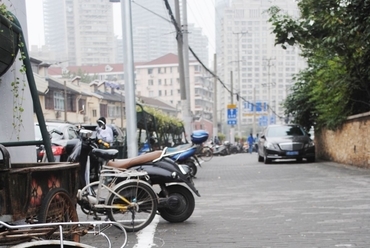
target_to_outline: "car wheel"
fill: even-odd
[[[272,161],[272,159],[267,158],[266,154],[264,158],[264,163],[266,164],[270,164]]]
[[[264,162],[264,158],[258,154],[258,162]]]

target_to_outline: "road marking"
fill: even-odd
[[[138,243],[132,248],[151,248],[154,244],[154,236],[156,229],[156,227],[159,221],[159,215],[155,215],[155,216],[151,223],[146,227],[142,230],[141,230],[137,233],[137,237]]]

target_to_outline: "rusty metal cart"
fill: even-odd
[[[89,248],[92,247],[79,243],[80,237],[86,234],[100,235],[104,237],[108,244],[107,248],[112,246],[108,236],[104,232],[111,227],[117,227],[121,230],[123,243],[121,247],[125,246],[127,242],[127,235],[123,226],[115,222],[99,221],[79,222],[78,215],[76,209],[77,199],[79,163],[32,163],[26,164],[14,163],[10,163],[10,157],[6,148],[0,144],[0,151],[3,159],[0,162],[0,247],[7,245],[17,245],[14,247],[84,247]]]
[[[63,222],[78,222],[78,217],[76,207],[76,198],[78,187],[78,177],[79,163],[73,163],[10,163],[10,157],[6,148],[0,144],[0,149],[3,158],[0,162],[0,221],[11,223],[27,223],[31,224],[38,223]],[[28,235],[7,235],[6,228],[4,233],[0,228],[0,245],[8,245],[30,240],[34,237],[35,233]],[[69,240],[79,241],[79,236],[70,234]],[[49,235],[39,233],[44,239]]]

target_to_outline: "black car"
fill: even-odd
[[[51,142],[52,146],[53,155],[54,155],[55,162],[65,162],[75,146],[79,140],[77,129],[74,124],[66,123],[50,122],[46,122],[46,127],[50,135]],[[42,140],[42,136],[40,128],[38,123],[35,123],[34,127],[35,133],[35,140]],[[45,150],[41,147],[37,147],[37,161],[43,161]],[[53,132],[54,129],[58,132]]]
[[[310,138],[310,134],[305,131],[301,126],[294,124],[288,124],[286,125],[269,125],[261,134],[258,141],[258,161],[266,164],[270,163],[274,160],[279,159],[295,159],[300,163],[304,158],[309,162],[315,162],[315,148],[313,140]]]

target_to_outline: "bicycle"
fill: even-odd
[[[95,219],[100,220],[101,216],[105,216],[105,218],[120,224],[128,231],[136,232],[144,228],[150,224],[157,212],[158,202],[157,196],[150,184],[146,182],[149,178],[147,172],[143,171],[120,169],[108,167],[105,159],[100,173],[99,180],[91,183],[87,183],[85,187],[78,191],[77,196],[78,202],[83,212],[88,215],[93,215]]]
[[[83,236],[90,233],[93,237],[102,236],[107,243],[107,247],[111,248],[112,244],[110,239],[105,232],[113,226],[119,229],[122,233],[122,244],[120,248],[126,247],[127,241],[127,233],[123,226],[118,223],[109,221],[96,221],[84,222],[80,221],[72,222],[64,222],[42,223],[18,225],[11,225],[0,220],[0,228],[1,226],[0,236],[4,244],[19,244],[11,247],[37,247],[41,248],[43,247],[47,248],[68,247],[93,248],[92,246],[81,243],[77,241],[66,240],[65,237],[73,234],[74,235]],[[93,238],[90,235],[89,238]]]

